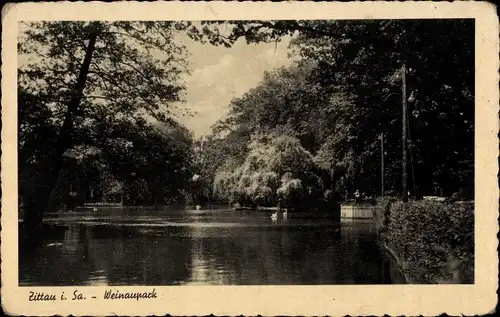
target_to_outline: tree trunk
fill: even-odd
[[[43,213],[48,209],[50,201],[51,194],[57,183],[58,178],[63,166],[63,156],[66,151],[71,148],[73,140],[72,139],[74,119],[80,103],[86,83],[88,73],[97,38],[100,32],[98,22],[94,22],[90,25],[89,42],[85,52],[84,60],[74,90],[72,97],[68,104],[63,124],[57,141],[53,150],[48,157],[46,164],[46,168],[40,171],[40,176],[36,182],[41,185],[34,188],[33,193],[28,193],[28,199],[25,204],[24,225],[25,232],[29,237],[36,238],[41,230]]]

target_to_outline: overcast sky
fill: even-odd
[[[208,134],[213,124],[227,114],[229,104],[232,98],[240,96],[255,86],[261,81],[264,71],[291,64],[291,60],[287,56],[288,39],[278,43],[248,44],[243,40],[238,41],[232,48],[216,47],[209,44],[201,44],[184,37],[182,40],[191,54],[189,59],[192,75],[187,78],[186,102],[185,106],[195,113],[191,116],[180,117],[179,121],[186,125],[198,137],[203,134]]]

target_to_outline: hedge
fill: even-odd
[[[474,283],[474,202],[456,202],[414,201],[406,203],[393,201],[386,205],[385,211],[379,219],[379,224],[382,229],[381,234],[387,246],[391,248],[397,255],[400,261],[400,271],[408,277],[411,283]]]

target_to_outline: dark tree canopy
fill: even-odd
[[[230,46],[242,36],[250,43],[279,41],[283,36],[292,36],[291,48],[298,61],[293,67],[265,75],[261,84],[242,97],[232,101],[229,118],[217,124],[214,131],[225,130],[227,143],[238,135],[284,130],[300,139],[303,146],[316,156],[316,162],[332,179],[337,190],[345,187],[375,193],[380,192],[380,133],[385,134],[386,188],[401,192],[401,68],[406,67],[408,110],[408,144],[410,181],[409,188],[413,194],[433,195],[436,187],[442,188],[446,196],[465,188],[471,191],[473,176],[464,163],[473,160],[474,146],[474,20],[362,20],[357,21],[252,21],[206,22],[196,38],[218,45]],[[238,137],[244,143],[250,140]],[[240,152],[246,152],[239,146]]]
[[[167,167],[176,170],[175,164],[189,164],[190,139],[189,132],[172,120],[172,116],[183,95],[182,75],[187,73],[185,48],[174,40],[175,32],[185,30],[185,24],[181,22],[59,22],[36,22],[23,24],[19,44],[19,51],[22,62],[18,74],[20,141],[19,145],[20,195],[24,204],[26,224],[36,226],[41,222],[41,215],[48,204],[68,158],[66,153],[76,147],[86,149],[95,147],[101,151],[118,179],[125,180],[124,175],[118,175],[115,163],[120,160],[139,168],[145,169],[144,162],[130,162],[133,156],[164,166],[166,161],[176,162]],[[142,157],[152,150],[165,161],[159,163],[159,158]],[[169,177],[172,182],[165,186],[177,186],[179,182]],[[152,176],[143,171],[141,177],[151,180]],[[120,151],[125,152],[128,159],[120,158]],[[187,159],[179,161],[179,157],[185,154]],[[131,142],[133,146],[129,148],[122,146]],[[165,173],[158,173],[153,177],[159,177]],[[184,173],[178,173],[179,177],[185,177]],[[168,134],[160,131],[170,129]]]

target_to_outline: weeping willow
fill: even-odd
[[[318,178],[314,175],[315,165],[312,154],[301,146],[300,141],[295,137],[284,135],[269,134],[254,136],[248,146],[250,151],[241,165],[234,162],[227,162],[217,171],[214,182],[214,191],[218,194],[233,202],[237,202],[242,205],[263,206],[274,206],[281,202],[286,205],[310,195],[314,192],[322,189]]]

